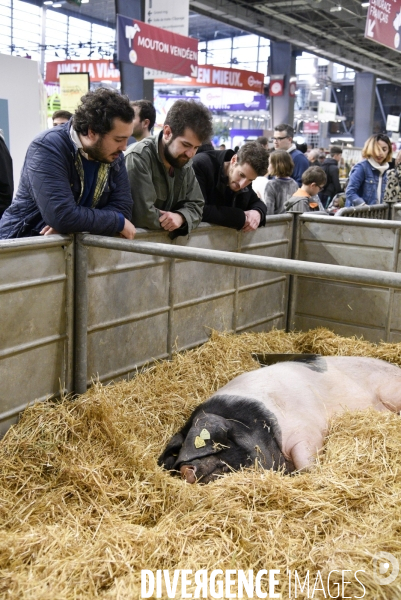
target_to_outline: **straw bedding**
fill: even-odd
[[[388,586],[380,586],[373,577],[372,556],[383,550],[401,559],[401,429],[398,415],[373,413],[346,414],[332,421],[322,456],[311,473],[292,476],[251,470],[233,474],[207,486],[189,485],[158,468],[155,461],[170,437],[185,421],[194,407],[239,373],[257,368],[250,352],[309,352],[327,355],[355,355],[382,358],[401,366],[401,344],[371,344],[362,340],[339,337],[323,328],[306,333],[220,334],[213,332],[209,341],[201,347],[175,356],[171,362],[159,362],[130,380],[107,386],[97,385],[75,401],[65,399],[60,403],[45,402],[26,410],[19,424],[10,430],[0,445],[0,598],[36,599],[140,599],[140,570],[209,569],[280,569],[280,597],[289,598],[287,570],[297,570],[302,581],[309,569],[312,585],[319,570],[326,590],[298,594],[297,598],[328,598],[327,575],[332,570],[350,569],[344,597],[361,597],[364,591],[352,575],[358,568],[366,571],[358,575],[366,590],[364,598],[401,598],[400,577]],[[331,576],[331,582],[341,581],[341,572]],[[331,588],[332,597],[337,597],[336,588]]]

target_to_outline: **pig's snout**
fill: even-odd
[[[196,477],[195,475],[196,471],[196,467],[192,465],[182,465],[180,469],[181,476],[185,479],[187,483],[194,484],[196,481]]]

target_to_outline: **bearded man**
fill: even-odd
[[[266,176],[268,165],[268,153],[264,147],[257,142],[248,142],[241,147],[236,155],[233,150],[219,151],[210,151],[195,155],[194,161],[194,170],[205,199],[205,206],[202,221],[233,228],[247,232],[256,230],[259,226],[264,226],[267,210],[265,203],[259,198],[252,188],[251,183],[258,176]]]
[[[149,137],[130,147],[126,153],[125,159],[134,203],[132,219],[136,226],[151,229],[164,229],[172,239],[178,236],[189,234],[201,222],[204,200],[192,166],[192,160],[198,148],[212,136],[212,114],[203,104],[190,100],[177,100],[168,111],[162,131],[156,136]]]
[[[132,201],[123,154],[132,131],[134,113],[128,98],[111,89],[100,88],[81,97],[81,103],[74,115],[67,123],[40,133],[29,146],[21,174],[18,190],[10,206],[5,212],[0,222],[0,239],[54,234],[59,233],[66,234],[85,231],[96,234],[111,235],[119,234],[124,238],[133,239],[136,229],[130,221],[132,210]]]

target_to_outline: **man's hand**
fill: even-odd
[[[247,232],[256,230],[259,226],[261,219],[261,215],[259,211],[255,210],[250,210],[248,211],[244,211],[245,213],[245,219],[246,217],[245,223],[242,229],[242,231]]]
[[[50,226],[46,225],[40,232],[40,235],[44,235],[45,236],[49,235],[58,234],[58,233],[55,229]]]
[[[135,227],[129,220],[125,219],[124,223],[124,227],[122,231],[120,232],[120,236],[127,239],[134,239],[134,237],[136,233],[136,229]]]
[[[161,215],[159,219],[162,228],[168,231],[172,231],[179,228],[184,224],[185,220],[183,216],[179,213],[172,212],[160,210]]]

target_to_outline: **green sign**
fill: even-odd
[[[81,0],[67,0],[68,3],[74,4],[80,6],[81,4]]]

